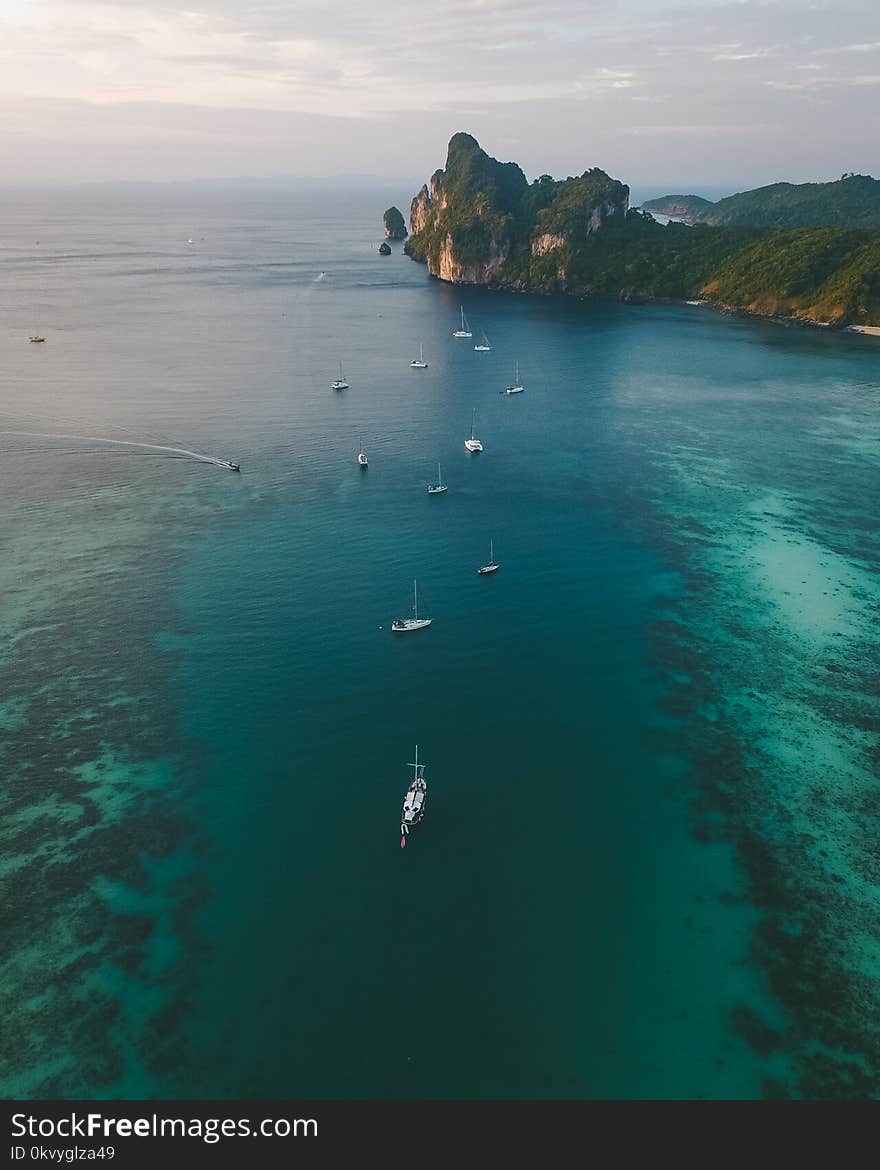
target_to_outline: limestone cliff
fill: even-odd
[[[470,134],[458,133],[450,140],[445,168],[436,172],[413,200],[410,215],[411,235],[405,249],[413,258],[424,261],[433,275],[447,282],[529,287],[528,258],[558,251],[555,282],[565,284],[566,253],[611,219],[624,220],[628,205],[628,188],[597,169],[558,183],[546,175],[530,184],[516,163],[501,163],[487,154]]]

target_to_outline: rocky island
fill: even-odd
[[[541,259],[542,274],[552,273],[552,286],[565,288],[568,263],[575,246],[613,219],[623,222],[627,216],[629,188],[596,168],[578,177],[557,181],[545,174],[530,184],[516,163],[501,163],[484,152],[471,134],[459,133],[450,140],[445,168],[437,171],[412,201],[410,220],[412,233],[404,251],[425,263],[433,276],[456,283],[497,284],[527,290],[548,283],[533,270],[532,259]]]
[[[396,206],[392,206],[384,212],[383,221],[385,237],[388,239],[402,240],[407,237],[407,230],[404,218],[400,210]]]
[[[685,223],[692,224],[713,206],[712,202],[698,195],[668,195],[641,203],[641,210],[670,217]]]
[[[700,300],[725,311],[750,313],[807,324],[880,326],[880,230],[860,227],[773,227],[669,223],[664,226],[628,206],[629,188],[597,167],[561,181],[544,175],[530,183],[518,165],[491,158],[470,134],[458,133],[450,140],[445,168],[437,171],[411,202],[411,234],[404,250],[440,280],[536,293],[562,292],[579,296],[612,296],[634,304],[652,300]]]

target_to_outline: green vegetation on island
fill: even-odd
[[[880,228],[880,180],[865,175],[849,174],[834,182],[794,184],[783,182],[732,195],[711,205],[698,216],[699,221],[713,226],[734,225],[768,228],[829,227],[854,228]]]
[[[824,228],[782,231],[735,227],[713,229],[672,223],[663,227],[633,212],[621,228],[610,225],[567,257],[566,288],[579,293],[619,296],[632,300],[703,298],[722,307],[822,324],[880,324],[880,231]],[[521,274],[521,286],[549,292],[558,276],[545,257],[531,258],[527,273]]]
[[[560,182],[545,175],[530,184],[516,163],[501,163],[487,155],[469,134],[456,134],[450,142],[446,168],[436,173],[413,201],[408,254],[426,263],[433,275],[450,282],[482,284],[528,292],[612,296],[635,302],[656,299],[701,299],[727,309],[823,324],[880,325],[880,230],[858,227],[767,228],[759,224],[690,227],[680,223],[659,224],[649,214],[627,209],[628,187],[595,168]],[[839,181],[845,186],[861,177]],[[812,185],[839,188],[837,184]]]
[[[385,236],[390,239],[401,240],[406,238],[407,234],[406,224],[403,216],[401,212],[396,206],[392,206],[384,212],[383,221]]]

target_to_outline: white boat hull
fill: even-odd
[[[418,369],[424,369],[428,368],[428,364],[429,363],[415,360],[410,362],[410,367]]]
[[[453,332],[453,337],[460,338],[472,338],[473,334],[471,332],[462,330],[458,330]]]
[[[524,392],[524,386],[510,386],[505,389],[505,393],[508,395],[518,394]]]
[[[477,352],[487,352],[491,351],[492,347],[488,345],[475,345],[473,349]]]
[[[427,494],[440,494],[445,492],[449,489],[447,485],[436,486],[430,485],[427,488]]]
[[[417,618],[411,618],[396,621],[392,623],[391,628],[392,632],[398,633],[411,632],[428,627],[432,624],[432,619]]]
[[[500,564],[489,564],[491,565],[482,566],[477,570],[479,575],[492,575],[500,569]]]
[[[483,447],[481,441],[477,439],[469,439],[464,441],[464,444],[467,450],[471,452],[483,452]]]
[[[349,389],[349,383],[342,381],[334,381],[331,385],[331,389],[335,391],[344,390]]]

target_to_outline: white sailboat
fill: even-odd
[[[453,332],[453,336],[457,338],[471,338],[473,335],[469,328],[464,312],[463,305],[461,307],[461,325],[459,329]]]
[[[336,390],[344,390],[349,388],[349,383],[346,381],[342,362],[340,359],[339,366],[339,377],[331,383],[331,389]]]
[[[474,346],[474,350],[478,352],[488,352],[492,350],[492,347],[485,332],[485,330],[481,329],[481,339],[480,343]]]
[[[401,819],[401,848],[405,848],[407,837],[411,829],[421,821],[424,815],[426,803],[426,791],[427,787],[424,775],[425,765],[418,762],[418,747],[416,744],[415,762],[407,765],[414,768],[414,774],[413,779],[404,797]]]
[[[414,579],[414,593],[413,616],[410,618],[398,619],[392,622],[391,627],[392,632],[400,633],[413,631],[425,628],[431,625],[432,619],[418,616],[418,600],[417,583]]]
[[[463,442],[468,452],[483,452],[483,446],[480,440],[475,437],[475,408],[472,417],[472,429],[471,436]]]
[[[427,484],[427,490],[428,494],[438,494],[446,492],[448,489],[448,485],[444,484],[442,480],[441,466],[438,461],[438,478],[436,484]]]
[[[359,453],[357,457],[357,461],[360,466],[364,467],[368,467],[368,459],[363,448],[363,443],[361,439]]]
[[[505,388],[505,393],[509,395],[521,393],[525,390],[520,380],[518,360],[515,365],[515,376],[513,384],[509,385]]]
[[[492,541],[490,539],[490,557],[488,563],[478,568],[478,575],[488,575],[493,574],[499,570],[500,566],[495,560],[494,555],[494,546]]]
[[[423,347],[421,342],[419,348],[419,355],[418,359],[415,359],[410,362],[410,367],[420,369],[428,368],[428,363],[423,360]]]

